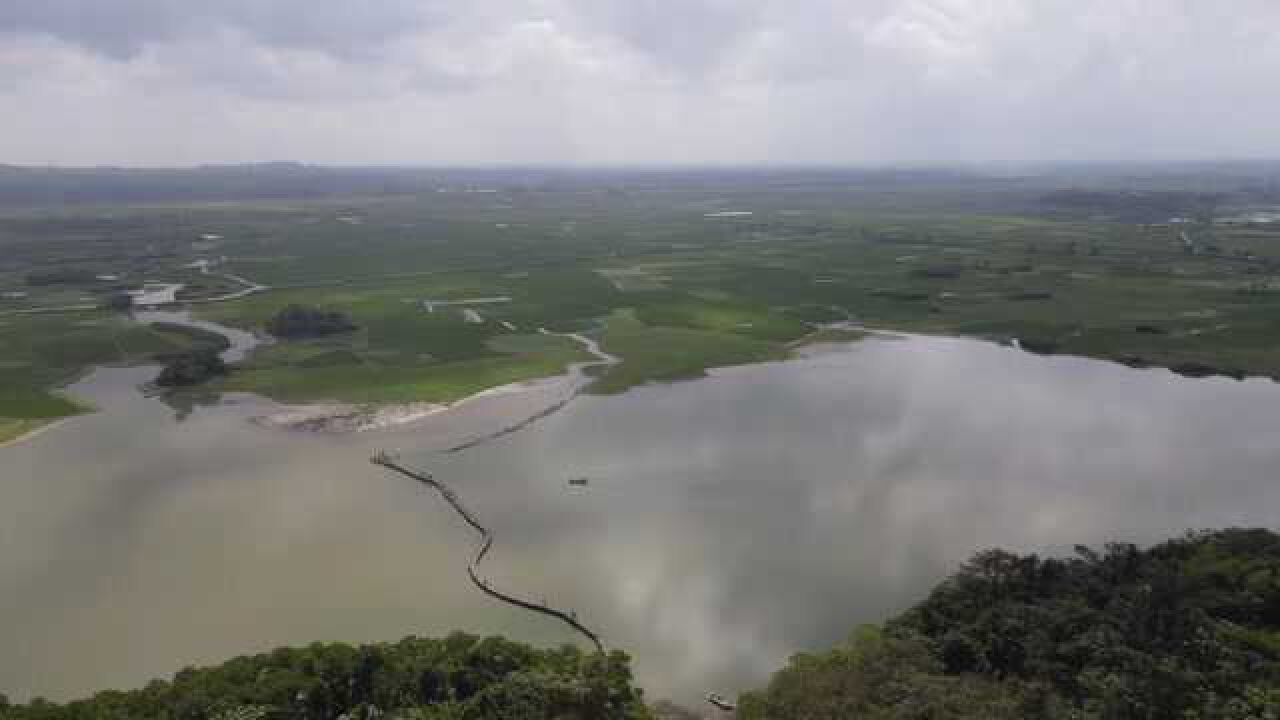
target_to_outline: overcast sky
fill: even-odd
[[[351,164],[837,163],[861,165],[1280,157],[1280,0],[0,0],[0,163],[160,165],[279,160]]]

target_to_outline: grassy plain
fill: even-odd
[[[617,393],[639,384],[695,378],[703,375],[707,368],[748,363],[780,358],[786,355],[776,344],[727,331],[646,324],[637,318],[637,313],[630,309],[618,310],[608,318],[602,349],[621,358],[622,362],[594,384],[593,391],[604,394]]]
[[[554,373],[584,355],[571,341],[537,335],[539,329],[595,332],[622,361],[595,386],[599,392],[619,392],[638,384],[698,376],[708,367],[783,357],[797,343],[831,338],[814,326],[847,319],[858,325],[1010,341],[1015,338],[1027,349],[1178,368],[1188,374],[1280,375],[1280,225],[1116,219],[1089,210],[1067,213],[1038,201],[1042,186],[976,184],[869,186],[830,180],[686,179],[671,183],[645,177],[594,185],[463,187],[416,195],[10,213],[0,218],[0,293],[9,293],[0,312],[93,300],[142,279],[195,283],[198,298],[236,288],[232,274],[272,288],[243,299],[192,306],[202,318],[256,329],[290,302],[343,310],[360,328],[349,335],[266,345],[215,388],[256,392],[286,401],[341,400],[360,402],[454,399],[484,387]],[[50,390],[94,363],[137,362],[193,342],[98,311],[0,317],[0,418],[33,419],[75,412]],[[119,281],[32,287],[22,280],[32,270],[67,267],[120,277]],[[197,259],[217,259],[216,275],[203,276],[183,266]],[[467,305],[469,299],[501,297],[510,301]],[[482,322],[468,322],[464,309],[478,313]]]
[[[493,352],[464,359],[407,361],[346,348],[340,343],[282,343],[265,348],[241,369],[211,387],[215,390],[254,392],[284,402],[333,401],[356,403],[383,403],[417,401],[446,402],[458,399],[490,387],[558,374],[571,362],[586,358],[572,339],[556,338],[559,342],[532,352]]]
[[[104,312],[79,312],[33,315],[12,315],[0,318],[0,442],[5,442],[59,418],[75,415],[90,410],[85,404],[60,392],[58,388],[74,379],[88,367],[95,365],[124,365],[150,361],[156,357],[193,348],[200,345],[214,345],[218,340],[187,329],[161,328],[135,323],[121,316]]]

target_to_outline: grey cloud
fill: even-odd
[[[0,5],[0,33],[34,33],[47,34],[118,59],[132,57],[149,44],[198,35],[219,28],[235,29],[268,44],[319,49],[342,54],[360,54],[397,36],[442,18],[432,3],[410,0],[53,0],[11,0]]]
[[[432,0],[212,0],[11,0],[0,7],[0,157],[11,162],[152,163],[257,159],[266,147],[276,156],[323,162],[435,162],[920,163],[1159,159],[1280,155],[1280,136],[1272,127],[1280,102],[1269,89],[1280,69],[1280,5],[1271,0],[1206,3],[1189,0],[574,0],[490,0],[473,4]],[[200,134],[186,133],[188,118],[198,118]]]
[[[633,47],[662,63],[674,65],[686,69],[705,69],[723,60],[724,55],[760,22],[763,3],[753,1],[713,0],[692,0],[678,5],[660,0],[604,0],[596,3],[578,3],[582,17],[596,30],[617,36]]]

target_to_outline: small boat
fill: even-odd
[[[709,693],[706,697],[707,701],[721,710],[728,712],[736,711],[736,705],[717,693]]]
[[[578,477],[570,478],[568,481],[568,485],[578,487],[587,486],[589,482],[588,478],[584,476],[580,476]]]

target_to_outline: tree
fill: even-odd
[[[352,331],[358,328],[345,314],[337,311],[329,311],[294,304],[281,309],[266,325],[267,330],[276,337],[288,339],[297,339],[317,337]]]
[[[107,296],[103,303],[104,309],[115,311],[126,311],[132,307],[133,303],[133,297],[127,293],[123,292],[116,292]]]
[[[977,674],[947,675],[924,638],[909,632],[887,632],[871,625],[858,628],[848,641],[825,653],[795,655],[784,669],[775,674],[766,691],[741,697],[737,716],[746,720],[834,720],[846,718],[874,718],[882,720],[911,720],[929,718],[956,720],[992,720],[1024,718],[1046,703],[1044,691],[1036,686],[1018,683],[1002,683]]]
[[[861,629],[849,641],[825,653],[799,655],[774,676],[766,690],[741,697],[739,717],[755,720],[790,720],[826,718],[1029,718],[1234,720],[1280,718],[1280,535],[1259,528],[1189,534],[1145,550],[1131,544],[1112,543],[1099,550],[1080,547],[1073,558],[1044,558],[995,550],[979,553],[915,607],[879,628]]]
[[[228,369],[218,352],[213,349],[203,348],[174,356],[163,369],[156,380],[156,384],[163,387],[182,387],[200,384],[214,377],[227,374]]]
[[[573,646],[543,650],[497,638],[485,639],[459,633],[443,639],[409,637],[397,642],[354,647],[340,643],[278,649],[268,653],[236,658],[212,667],[183,669],[169,681],[155,681],[140,690],[101,693],[89,699],[62,705],[40,702],[0,709],[4,720],[53,720],[161,718],[200,719],[295,718],[305,720],[396,718],[423,720],[501,719],[614,720],[642,720],[649,717],[638,690],[631,686],[625,656],[585,655]],[[471,684],[462,700],[459,683],[464,681]]]

